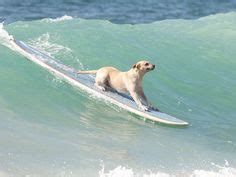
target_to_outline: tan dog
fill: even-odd
[[[144,75],[149,71],[154,70],[155,66],[154,64],[151,64],[147,61],[139,61],[138,63],[134,64],[130,70],[125,72],[120,71],[117,69],[113,67],[103,67],[97,70],[83,71],[78,71],[78,74],[96,74],[95,85],[102,90],[105,91],[107,87],[110,87],[120,92],[122,92],[129,93],[134,100],[135,102],[142,111],[147,111],[151,106],[146,97],[143,91],[142,84],[142,80]]]

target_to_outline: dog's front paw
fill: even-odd
[[[157,108],[152,106],[149,106],[149,109],[160,112],[161,111]]]
[[[141,105],[140,104],[139,109],[143,111],[148,111],[148,107],[143,105]]]

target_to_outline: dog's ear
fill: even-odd
[[[134,70],[136,68],[136,64],[135,63],[132,67]]]
[[[141,65],[139,64],[136,65],[137,69],[140,69]]]

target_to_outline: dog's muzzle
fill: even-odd
[[[152,70],[154,70],[155,69],[155,65],[152,65],[151,71]]]

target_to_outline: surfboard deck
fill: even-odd
[[[115,105],[128,111],[144,118],[152,121],[170,125],[180,125],[184,126],[188,125],[188,123],[180,119],[174,117],[162,112],[157,111],[152,109],[148,111],[141,111],[136,105],[133,99],[128,95],[121,93],[114,91],[116,90],[103,91],[94,86],[95,81],[95,77],[93,75],[85,74],[77,74],[77,70],[64,65],[56,61],[51,57],[40,51],[25,43],[21,41],[13,40],[14,45],[18,48],[25,57],[34,62],[63,78],[72,84],[89,93],[95,96],[103,99]]]

